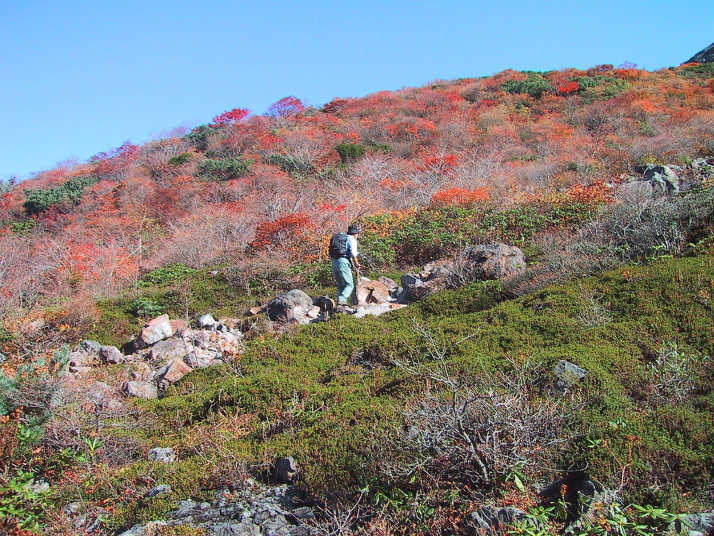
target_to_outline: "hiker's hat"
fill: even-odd
[[[352,235],[361,233],[361,231],[358,226],[354,225],[350,225],[348,228],[347,234],[348,234]]]

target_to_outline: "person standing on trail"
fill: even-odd
[[[329,251],[332,262],[332,272],[338,288],[338,306],[348,306],[350,302],[355,286],[353,268],[359,273],[361,269],[361,265],[358,258],[358,249],[357,238],[361,231],[356,225],[350,225],[346,233],[340,233],[333,235],[330,244]]]

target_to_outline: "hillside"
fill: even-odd
[[[711,64],[689,64],[655,72],[603,65],[585,71],[505,72],[331,102],[316,110],[289,96],[261,117],[239,108],[218,115],[211,124],[140,146],[128,142],[85,163],[50,170],[20,184],[0,184],[0,388],[0,518],[8,534],[147,534],[176,535],[268,533],[270,528],[236,528],[241,510],[256,524],[281,516],[276,480],[290,480],[294,503],[279,529],[288,534],[474,534],[489,509],[517,508],[537,524],[505,522],[516,534],[653,534],[666,532],[677,514],[713,511],[714,459],[712,428],[714,244],[714,69]],[[464,272],[457,286],[375,319],[341,315],[305,326],[281,325],[246,312],[284,290],[298,287],[314,296],[335,293],[326,253],[327,237],[354,221],[363,228],[360,246],[369,277],[400,275],[433,260],[454,258],[466,245],[501,243],[522,247],[528,261],[523,274],[490,282]],[[71,360],[97,346],[123,346],[149,319],[164,313],[198,330],[198,318],[208,311],[231,327],[200,335],[213,341],[227,332],[240,334],[240,352],[224,352],[222,365],[199,368],[165,385],[157,398],[127,398],[127,383],[147,376],[160,359],[147,349],[140,360],[94,363],[69,373]],[[146,523],[171,517],[178,507],[191,522],[143,527]],[[147,454],[153,449],[172,449],[174,458],[164,463]],[[296,463],[282,479],[274,460],[288,457]],[[200,526],[200,511],[215,513],[213,525]]]

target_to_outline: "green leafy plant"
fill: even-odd
[[[169,265],[158,268],[146,274],[138,281],[137,285],[139,288],[163,284],[182,278],[197,271],[181,263],[174,263]]]
[[[135,315],[140,316],[146,316],[155,317],[164,314],[165,310],[164,306],[160,305],[150,298],[145,296],[142,296],[135,299],[132,304],[132,308]]]

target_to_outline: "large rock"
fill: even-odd
[[[294,321],[298,318],[305,318],[313,306],[313,299],[303,291],[295,289],[275,298],[267,304],[267,315],[271,321],[280,322],[289,322]]]
[[[151,346],[162,340],[170,338],[175,333],[168,315],[162,315],[151,320],[142,330],[140,338],[145,346]]]
[[[391,297],[389,288],[382,281],[375,281],[365,278],[361,278],[358,282],[356,288],[357,305],[376,304],[387,302]]]
[[[172,338],[170,339],[162,340],[158,342],[151,348],[150,357],[152,361],[164,362],[175,359],[182,359],[190,353],[194,349],[190,346],[182,339],[178,338]]]
[[[476,279],[483,280],[494,280],[509,277],[525,271],[526,267],[525,255],[518,247],[501,244],[491,244],[489,245],[478,245],[465,248],[461,255],[461,261],[467,263],[467,269],[472,271]]]
[[[408,301],[417,301],[437,292],[445,290],[448,286],[448,278],[441,276],[436,277],[436,278],[425,281],[420,280],[413,284],[408,285],[405,289],[408,297]]]
[[[650,183],[654,191],[659,194],[666,193],[677,193],[679,190],[680,180],[676,173],[668,166],[650,164],[637,169],[643,176],[643,180]]]

